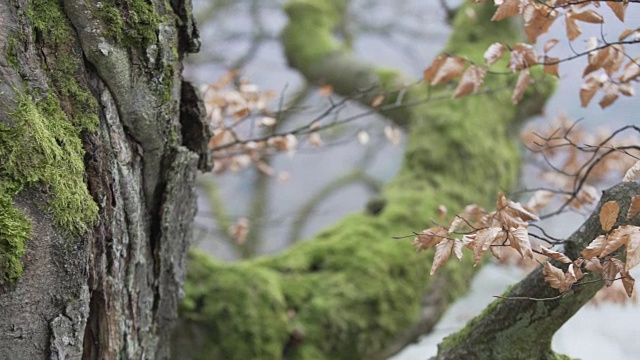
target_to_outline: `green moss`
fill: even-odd
[[[31,233],[31,224],[24,214],[13,207],[11,195],[17,191],[17,189],[7,189],[7,185],[3,181],[0,185],[0,216],[0,286],[7,282],[12,282],[18,279],[22,273],[22,267],[21,258],[26,254],[26,243]]]
[[[34,0],[29,2],[29,6],[27,14],[31,21],[33,26],[44,38],[56,43],[67,41],[70,35],[69,31],[70,27],[68,19],[62,10],[62,4],[61,0]]]
[[[395,179],[385,187],[382,195],[387,204],[376,217],[363,214],[351,215],[307,242],[299,243],[281,254],[236,265],[210,267],[211,274],[188,274],[188,281],[198,284],[186,288],[185,305],[181,309],[181,315],[199,329],[219,328],[226,317],[205,315],[189,304],[214,300],[222,294],[210,290],[200,291],[196,288],[214,289],[221,282],[229,282],[229,272],[242,271],[252,272],[267,271],[275,282],[260,284],[253,291],[272,295],[264,303],[269,305],[284,298],[285,308],[295,310],[295,317],[288,320],[289,333],[298,332],[304,334],[302,342],[296,346],[285,341],[274,345],[290,359],[353,359],[366,358],[383,349],[401,332],[418,318],[423,295],[430,287],[434,278],[429,276],[433,252],[417,255],[407,241],[390,239],[394,235],[401,235],[430,226],[428,218],[434,218],[438,205],[443,204],[454,214],[468,203],[493,204],[498,190],[509,189],[515,183],[519,169],[519,157],[516,145],[508,135],[510,127],[521,114],[511,103],[511,93],[507,90],[463,98],[454,102],[437,102],[405,109],[403,122],[410,125],[408,144],[402,167]],[[324,1],[296,0],[287,5],[290,22],[283,35],[283,42],[292,41],[287,52],[290,62],[304,73],[310,64],[341,49],[330,33],[341,13],[333,10],[332,3]],[[461,54],[483,54],[487,45],[495,41],[513,39],[501,26],[487,30],[486,39],[479,40],[477,30],[462,20],[456,20],[450,48]],[[468,253],[462,263],[451,259],[437,274],[447,286],[437,290],[446,292],[444,301],[451,301],[463,292],[472,274],[471,258]],[[265,336],[261,326],[245,322],[243,312],[251,312],[239,296],[218,300],[238,315],[232,321],[243,322],[247,338]],[[235,358],[236,351],[247,351],[236,347],[221,356],[204,347],[191,348],[201,358]],[[400,75],[390,70],[376,70],[380,84],[393,86]],[[506,77],[495,77],[487,81],[496,89],[505,89],[511,80]],[[426,87],[412,89],[405,95],[409,99],[426,98]],[[211,342],[225,342],[224,338],[207,335]],[[433,95],[442,94],[442,88],[429,89]],[[206,257],[192,258],[192,263],[204,262]],[[227,290],[231,294],[242,296],[235,288]],[[485,4],[482,11],[493,8],[493,4]],[[205,284],[198,282],[199,276],[206,276]],[[250,306],[262,307],[257,301]],[[269,358],[254,355],[254,359]]]
[[[61,109],[56,96],[50,95],[36,103],[28,95],[20,95],[15,111],[11,114],[12,126],[0,126],[0,197],[3,214],[11,214],[8,219],[0,220],[8,228],[3,228],[0,245],[5,251],[2,267],[5,271],[5,279],[16,279],[21,272],[16,263],[24,253],[24,245],[29,233],[29,222],[24,215],[14,208],[11,199],[22,189],[32,186],[39,186],[48,193],[48,201],[46,207],[59,227],[72,235],[84,233],[90,227],[97,216],[98,208],[89,194],[84,181],[84,151],[79,137],[80,129],[76,128]],[[13,269],[8,273],[7,268]]]
[[[190,254],[189,279],[184,289],[189,295],[181,305],[183,312],[188,320],[195,322],[205,321],[207,332],[207,339],[203,342],[204,350],[196,359],[276,359],[282,356],[282,344],[286,343],[288,337],[287,310],[276,273],[267,269],[243,265],[229,267],[213,262],[205,255],[192,250]],[[214,324],[205,320],[211,318],[219,319]]]
[[[301,0],[290,2],[284,7],[290,20],[281,35],[283,43],[287,44],[285,50],[287,59],[292,67],[310,67],[316,62],[321,60],[328,54],[344,49],[334,38],[333,33],[334,28],[339,24],[342,15],[339,10],[345,8],[347,1],[314,1]]]
[[[45,70],[49,78],[50,84],[54,89],[64,109],[72,120],[74,125],[89,131],[94,131],[98,124],[98,103],[88,88],[84,76],[84,65],[82,59],[82,52],[75,38],[75,31],[64,13],[61,1],[41,0],[35,0],[29,4],[28,15],[36,32],[40,37],[43,45],[49,49]]]
[[[145,0],[128,0],[122,1],[108,0],[104,0],[96,15],[107,25],[107,33],[118,43],[127,46],[135,47],[140,46],[144,49],[157,42],[157,33],[159,26],[162,21],[162,17],[157,13],[152,2]]]
[[[7,43],[5,51],[6,57],[8,63],[14,70],[18,71],[19,69],[19,65],[17,55],[17,42],[15,38],[16,37],[11,36],[7,38]]]

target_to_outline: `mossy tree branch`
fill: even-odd
[[[591,273],[574,285],[570,292],[563,296],[554,300],[544,301],[527,300],[522,298],[546,299],[558,297],[558,291],[545,282],[541,265],[521,281],[503,294],[504,298],[520,298],[522,299],[497,299],[484,310],[482,314],[471,320],[461,331],[448,337],[440,344],[437,359],[553,359],[562,357],[551,350],[552,337],[560,327],[596,294],[604,285],[604,281],[592,281],[600,279],[599,275]],[[640,221],[631,222],[625,219],[632,197],[640,194],[640,183],[622,183],[604,192],[600,202],[593,213],[579,229],[570,236],[564,246],[564,252],[570,259],[576,259],[581,256],[580,251],[599,235],[604,234],[599,219],[600,208],[608,201],[616,201],[620,207],[620,212],[615,226],[632,224],[639,225]],[[555,266],[564,268],[567,266],[554,262]]]
[[[493,201],[498,189],[509,189],[517,179],[519,158],[515,143],[509,137],[509,128],[523,117],[510,102],[510,91],[498,91],[512,85],[506,76],[487,80],[492,92],[465,98],[454,103],[440,102],[386,114],[397,123],[410,126],[407,150],[399,174],[382,190],[385,206],[375,215],[361,213],[349,216],[309,241],[297,244],[280,255],[229,265],[219,264],[196,252],[192,253],[185,300],[181,306],[182,321],[174,337],[175,358],[270,359],[274,358],[301,359],[329,358],[338,359],[366,358],[382,352],[408,327],[419,321],[423,296],[430,290],[442,310],[464,291],[473,271],[468,258],[463,263],[449,262],[434,279],[427,275],[431,264],[427,257],[417,256],[407,243],[389,239],[393,235],[422,229],[441,203],[455,212],[468,203],[486,204]],[[362,64],[343,48],[331,35],[346,7],[347,1],[290,1],[286,8],[290,21],[282,36],[290,64],[299,69],[313,83],[323,82],[332,84],[336,92],[348,95],[371,85],[380,87],[381,91],[392,91],[401,75]],[[487,46],[493,42],[516,40],[514,33],[507,22],[487,25],[493,9],[489,3],[474,8],[478,16],[474,20],[461,10],[454,22],[453,34],[447,49],[480,61]],[[551,83],[540,81],[527,94],[536,112],[552,88]],[[423,87],[410,90],[409,98],[419,99],[428,95],[428,90]]]

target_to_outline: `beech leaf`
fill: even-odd
[[[467,95],[471,93],[477,93],[483,83],[486,70],[475,65],[471,65],[463,74],[461,79],[452,96],[454,98],[458,98]]]
[[[629,168],[624,177],[621,182],[629,182],[634,180],[638,180],[640,176],[640,160],[639,160],[630,168]],[[640,207],[640,204],[636,205]],[[627,218],[629,218],[629,215],[627,215]],[[631,211],[631,208],[628,210]]]
[[[543,254],[551,259],[559,261],[563,263],[568,264],[572,263],[572,260],[562,253],[554,251],[543,246],[540,246],[540,249]]]
[[[640,228],[634,232],[630,233],[627,238],[626,249],[626,268],[628,272],[640,263]]]
[[[484,54],[485,64],[487,67],[492,65],[496,63],[503,55],[506,49],[504,45],[500,43],[494,43],[488,47]]]
[[[640,195],[634,195],[633,197],[632,195],[631,203],[627,214],[626,219],[629,220],[637,216],[640,212]]]
[[[522,99],[524,95],[526,89],[530,83],[530,72],[528,68],[521,71],[519,75],[518,79],[511,98],[513,104],[519,103]]]
[[[553,288],[558,289],[562,293],[567,291],[568,287],[565,281],[565,276],[561,269],[557,268],[548,261],[544,263],[543,273],[545,281]]]
[[[619,212],[619,204],[615,201],[609,201],[603,205],[600,211],[599,216],[600,221],[603,231],[608,232],[612,229],[617,219]]]
[[[632,225],[625,225],[617,228],[607,235],[607,241],[605,246],[602,251],[598,256],[602,258],[612,253],[622,246],[627,243],[628,235],[633,232],[634,232],[636,227]]]
[[[626,8],[628,4],[629,3],[620,1],[618,2],[606,1],[607,5],[609,6],[616,16],[620,21],[624,22],[626,9]]]
[[[453,239],[442,239],[435,247],[435,252],[434,259],[430,273],[432,275],[447,261],[451,254],[454,246],[455,240]]]
[[[521,226],[516,229],[510,229],[508,236],[510,242],[510,246],[519,252],[523,258],[526,257],[533,259],[533,254],[528,236],[528,232],[526,228]]]
[[[593,10],[587,10],[579,13],[573,12],[571,17],[574,19],[585,22],[597,24],[605,22],[603,18],[600,14]]]
[[[585,249],[580,252],[586,259],[591,259],[591,258],[599,256],[602,251],[606,245],[606,238],[604,235],[600,235],[593,240]]]
[[[621,280],[628,297],[630,298],[632,297],[634,288],[635,280],[628,272],[625,272]]]
[[[558,39],[553,38],[546,41],[543,47],[543,51],[546,53],[548,52],[560,42]]]

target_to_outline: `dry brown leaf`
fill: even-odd
[[[455,239],[442,239],[435,247],[435,253],[433,262],[432,267],[430,273],[432,275],[447,261],[452,253],[454,247]]]
[[[527,229],[524,227],[519,227],[516,229],[511,228],[508,233],[508,238],[511,246],[520,253],[523,258],[526,257],[533,259],[533,254],[530,243]]]
[[[600,262],[600,259],[596,257],[592,257],[594,258],[584,260],[583,264],[586,270],[597,273],[601,273],[603,270],[603,268]]]
[[[636,217],[640,212],[640,195],[633,195],[631,199],[631,203],[625,219],[630,220]],[[640,164],[639,160],[636,164],[636,165]]]
[[[619,84],[618,91],[619,89],[620,94],[631,97],[635,95],[635,92],[632,84],[630,83],[621,83],[623,84]]]
[[[628,297],[630,298],[632,297],[634,288],[635,280],[628,272],[625,272],[625,273],[621,275],[623,276],[621,280]]]
[[[313,132],[309,133],[308,137],[309,139],[310,144],[311,143],[313,147],[320,147],[324,144],[322,139],[318,133],[319,132]]]
[[[430,83],[431,83],[442,65],[443,65],[447,58],[447,56],[445,55],[439,55],[432,63],[428,68],[423,71],[423,78],[425,82]]]
[[[525,207],[529,211],[533,213],[539,213],[542,209],[548,205],[555,195],[551,192],[546,190],[537,190],[532,196]]]
[[[458,240],[456,240],[454,244],[454,246],[453,251],[456,257],[460,260],[462,260],[463,252],[462,254],[462,249],[464,244],[462,241]]]
[[[376,108],[380,106],[383,102],[385,98],[385,96],[381,94],[378,94],[373,100],[371,104],[372,109],[373,108]]]
[[[591,76],[592,77],[587,78],[581,87],[580,92],[581,107],[587,107],[590,102],[599,88],[600,88],[601,84],[595,77]]]
[[[429,249],[437,244],[441,241],[448,236],[447,229],[441,226],[437,226],[424,230],[413,239],[412,245],[416,247],[416,251],[418,252]]]
[[[510,228],[527,227],[528,225],[527,221],[533,220],[534,221],[538,221],[539,219],[536,215],[525,209],[520,203],[511,201],[505,197],[504,193],[500,192],[496,204],[496,210],[497,212],[496,217],[503,226],[508,229]]]
[[[605,94],[598,104],[603,109],[611,105],[618,99],[619,95],[619,85],[611,82],[605,83],[604,90]]]
[[[275,170],[271,166],[266,163],[262,161],[259,161],[255,163],[256,168],[261,172],[266,175],[272,178],[275,174]]]
[[[628,227],[633,227],[635,226],[626,225],[615,229],[609,234],[607,236],[607,241],[605,246],[599,256],[601,258],[605,257],[618,249],[627,243],[629,233],[634,231]]]
[[[593,10],[588,10],[581,12],[578,13],[573,11],[571,17],[574,19],[585,22],[590,23],[599,24],[604,22],[603,18],[600,14]]]
[[[543,273],[545,281],[553,288],[558,289],[562,293],[566,292],[570,285],[566,285],[565,276],[561,269],[554,266],[549,262],[544,263]]]
[[[454,99],[473,93],[477,93],[483,83],[486,70],[482,68],[471,64],[463,74],[461,79],[452,96]]]
[[[629,82],[629,81],[637,79],[640,75],[640,57],[637,57],[630,61],[626,64],[624,69],[623,74],[620,78],[621,83],[622,82]]]
[[[576,39],[582,32],[579,26],[576,21],[572,16],[573,12],[569,11],[566,14],[565,18],[566,32],[568,38],[572,41]]]
[[[553,8],[543,4],[538,4],[530,3],[523,9],[522,15],[525,22],[524,25],[524,29],[528,39],[533,44],[535,44],[539,36],[547,32],[555,20],[558,14]]]
[[[319,93],[321,96],[328,97],[332,95],[334,91],[333,85],[327,84],[322,86],[319,89]]]
[[[485,209],[475,204],[471,204],[466,206],[462,213],[458,215],[463,218],[468,222],[474,225],[474,227],[479,227],[484,226],[479,224],[479,223],[485,214]]]
[[[514,72],[522,70],[530,67],[537,64],[537,56],[534,48],[530,44],[518,43],[513,46],[508,66]]]
[[[544,65],[543,69],[545,73],[549,74],[556,77],[557,78],[559,78],[559,58],[557,57],[552,57],[544,56]]]
[[[238,110],[233,113],[233,116],[236,121],[239,121],[250,115],[251,112],[250,109],[245,107]]]
[[[520,10],[520,0],[505,0],[498,8],[494,14],[491,20],[494,21],[499,21],[505,18],[518,14]]]
[[[615,259],[615,258],[611,259],[610,259],[603,262],[603,270],[601,274],[603,281],[604,279],[605,286],[609,287],[610,286],[612,285],[615,278],[619,271],[618,267],[616,265],[612,260]]]
[[[231,234],[232,238],[234,242],[240,245],[245,244],[249,228],[249,219],[242,217],[237,219],[235,224],[232,229]]]
[[[543,48],[543,50],[546,54],[548,52],[560,42],[558,39],[553,38],[546,41]]]
[[[261,127],[271,127],[275,125],[277,121],[276,120],[275,118],[271,117],[262,117],[257,123],[258,126]]]
[[[518,77],[511,99],[512,103],[515,104],[519,103],[522,99],[526,90],[530,83],[530,72],[528,68],[521,71]]]
[[[618,272],[620,273],[624,273],[628,270],[626,270],[626,265],[622,261],[617,258],[613,257],[611,257],[610,260],[615,266]]]
[[[384,129],[384,134],[386,138],[387,138],[392,145],[397,146],[400,144],[401,140],[401,132],[399,128],[398,127],[386,125]]]
[[[576,273],[576,269],[573,264],[570,264],[565,274],[564,275],[565,280],[564,283],[567,288],[567,290],[576,282],[582,277],[582,272]]]
[[[622,41],[634,32],[636,30],[626,29],[624,31],[623,30],[619,36],[619,41]]]
[[[461,75],[464,70],[465,62],[464,58],[458,57],[447,57],[442,65],[438,69],[430,83],[431,85],[435,85],[447,83],[453,79]]]
[[[446,206],[442,204],[440,204],[437,209],[437,215],[439,220],[440,218],[440,221],[443,221],[446,217],[448,210]]]
[[[458,216],[456,216],[451,222],[449,226],[448,232],[451,233],[455,233],[458,229],[460,226],[464,224],[464,219]]]
[[[593,240],[585,249],[580,252],[586,259],[591,259],[591,258],[599,256],[602,251],[606,245],[606,238],[604,235],[600,235]]]
[[[494,64],[502,57],[504,53],[506,48],[503,44],[499,43],[492,43],[484,53],[485,64],[487,67]]]
[[[625,14],[628,3],[626,2],[621,2],[623,1],[617,2],[607,1],[607,4],[618,18],[620,21],[624,22]]]
[[[483,229],[474,234],[464,236],[469,240],[473,240],[465,246],[471,247],[474,253],[474,266],[477,265],[484,254],[495,241],[501,241],[505,240],[504,233],[502,229],[497,227],[492,227]]]
[[[618,203],[615,201],[609,201],[603,205],[600,211],[599,216],[600,221],[603,231],[608,232],[612,229],[617,219],[620,209]]]
[[[627,238],[626,249],[626,269],[629,271],[637,266],[640,262],[640,227],[634,232],[630,233]]]
[[[566,256],[565,254],[558,252],[552,250],[542,246],[540,246],[541,252],[546,256],[552,259],[559,261],[563,263],[568,264],[572,263],[571,259]]]

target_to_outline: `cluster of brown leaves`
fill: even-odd
[[[633,166],[636,159],[640,158],[640,152],[630,148],[638,144],[638,136],[625,136],[621,135],[613,136],[610,130],[602,128],[595,132],[586,130],[578,123],[561,114],[553,120],[551,124],[544,127],[522,133],[521,138],[526,147],[532,151],[534,159],[543,163],[539,175],[555,188],[565,192],[564,200],[569,201],[569,205],[574,209],[580,209],[586,205],[592,205],[600,198],[595,186],[604,182],[621,179],[625,181],[635,180],[640,174],[640,165]],[[584,179],[580,188],[576,190],[576,185],[580,183],[575,179]],[[610,150],[628,148],[624,151],[612,151]]]
[[[412,243],[418,252],[435,248],[434,258],[430,272],[432,276],[454,254],[461,261],[464,247],[473,252],[474,266],[478,264],[488,249],[495,258],[501,259],[503,248],[509,248],[517,251],[522,259],[534,260],[534,253],[566,265],[566,270],[556,267],[549,261],[544,261],[543,274],[546,282],[561,293],[567,292],[588,273],[598,273],[608,289],[616,280],[620,280],[625,293],[631,299],[634,295],[634,279],[628,272],[640,263],[640,227],[635,225],[615,226],[620,216],[620,206],[615,200],[604,203],[598,214],[603,234],[595,238],[581,253],[581,257],[573,260],[562,253],[540,245],[538,250],[533,250],[528,231],[529,222],[539,220],[537,215],[556,195],[543,189],[535,192],[526,205],[507,199],[503,193],[499,193],[495,210],[490,212],[474,204],[466,206],[463,212],[457,215],[445,226],[439,225],[424,230],[416,235]],[[625,217],[625,221],[637,221],[640,217],[640,195],[631,197],[631,203]],[[640,160],[627,171],[623,181],[631,181],[640,171]],[[599,299],[603,301],[609,298],[619,302],[619,288],[605,293]],[[438,209],[438,216],[442,220],[446,217],[447,209],[442,205]],[[623,246],[625,262],[615,257]],[[597,195],[593,194],[589,202],[595,201]],[[457,236],[462,235],[461,240]]]
[[[213,134],[209,142],[209,148],[213,155],[215,173],[236,172],[246,167],[253,166],[264,174],[271,176],[276,175],[276,171],[263,160],[267,156],[280,151],[293,156],[301,141],[305,141],[312,147],[320,147],[325,144],[319,132],[326,127],[321,125],[321,119],[315,119],[308,124],[286,132],[278,131],[282,121],[275,116],[268,105],[277,95],[271,91],[261,91],[257,85],[239,77],[236,72],[228,72],[215,83],[201,88],[208,122]],[[397,127],[389,125],[384,128],[384,137],[395,146],[401,142],[401,130]],[[363,130],[357,134],[357,141],[364,146],[370,139],[369,133]],[[386,97],[382,93],[373,98],[370,107],[375,108],[380,107]],[[329,97],[333,94],[333,89],[329,84],[319,88],[319,92],[322,96]],[[282,181],[288,179],[288,172],[279,172],[278,179]],[[341,123],[334,120],[331,124],[335,125]]]
[[[632,297],[633,293],[635,280],[628,272],[640,263],[640,227],[632,225],[614,227],[619,217],[620,208],[618,202],[610,201],[602,205],[599,214],[601,228],[604,234],[597,237],[581,252],[582,257],[572,261],[563,255],[564,259],[556,258],[554,259],[569,265],[565,272],[546,261],[543,272],[546,282],[563,293],[567,291],[588,272],[599,273],[606,287],[610,287],[616,279],[620,279],[628,297]],[[631,197],[631,204],[626,215],[626,220],[636,219],[640,213],[640,195]],[[625,246],[626,263],[614,256],[614,252]]]
[[[276,95],[272,92],[261,92],[257,86],[245,80],[234,83],[238,73],[229,72],[216,82],[201,89],[206,111],[207,119],[213,134],[209,142],[209,148],[214,154],[214,168],[217,174],[229,171],[235,172],[252,164],[265,173],[273,174],[273,170],[262,161],[264,153],[273,149],[278,150],[293,151],[297,142],[296,137],[274,137],[262,142],[245,142],[242,133],[252,120],[259,128],[273,128],[276,124],[276,119],[272,116],[268,104]]]
[[[535,213],[545,206],[550,198],[534,196],[528,204],[523,206],[506,198],[501,192],[498,197],[495,210],[490,212],[477,205],[468,205],[461,214],[456,215],[449,223],[447,227],[441,226],[435,226],[423,231],[416,236],[412,244],[421,252],[435,246],[435,255],[431,271],[432,275],[454,254],[458,259],[462,259],[462,249],[467,248],[473,252],[474,265],[478,264],[488,249],[497,258],[501,258],[502,247],[510,247],[514,249],[523,257],[533,259],[533,254],[528,234],[528,221],[537,221],[538,217]],[[461,239],[453,237],[460,234],[464,234]]]
[[[543,66],[544,72],[559,78],[559,64],[564,60],[548,55],[553,47],[559,43],[560,39],[550,39],[543,45],[543,54],[538,54],[531,44],[520,43],[510,46],[499,43],[491,44],[484,54],[485,63],[480,66],[458,56],[441,55],[424,71],[423,80],[432,85],[444,84],[461,77],[452,96],[456,98],[477,93],[482,87],[484,79],[490,68],[500,60],[506,52],[510,53],[507,67],[513,72],[519,74],[512,96],[512,102],[516,105],[522,98],[531,81],[530,68],[534,66]],[[640,57],[632,59],[626,54],[623,42],[632,43],[640,42],[640,29],[627,29],[620,34],[618,43],[606,44],[599,44],[596,38],[589,39],[586,51],[589,62],[583,73],[584,82],[580,91],[581,104],[585,108],[598,91],[604,93],[598,105],[604,108],[614,103],[620,95],[633,96],[635,91],[631,82],[640,80]],[[579,23],[602,24],[604,19],[597,9],[601,7],[599,1],[572,2],[567,0],[540,1],[536,0],[493,0],[497,8],[491,21],[498,21],[515,16],[520,16],[523,20],[524,31],[530,43],[535,44],[540,36],[547,32],[557,19],[563,18],[566,25],[566,36],[572,42],[582,33]],[[624,21],[628,3],[624,1],[618,2],[607,1],[606,3],[620,20]],[[477,3],[483,3],[487,0],[472,0]],[[584,9],[591,6],[596,9]]]

